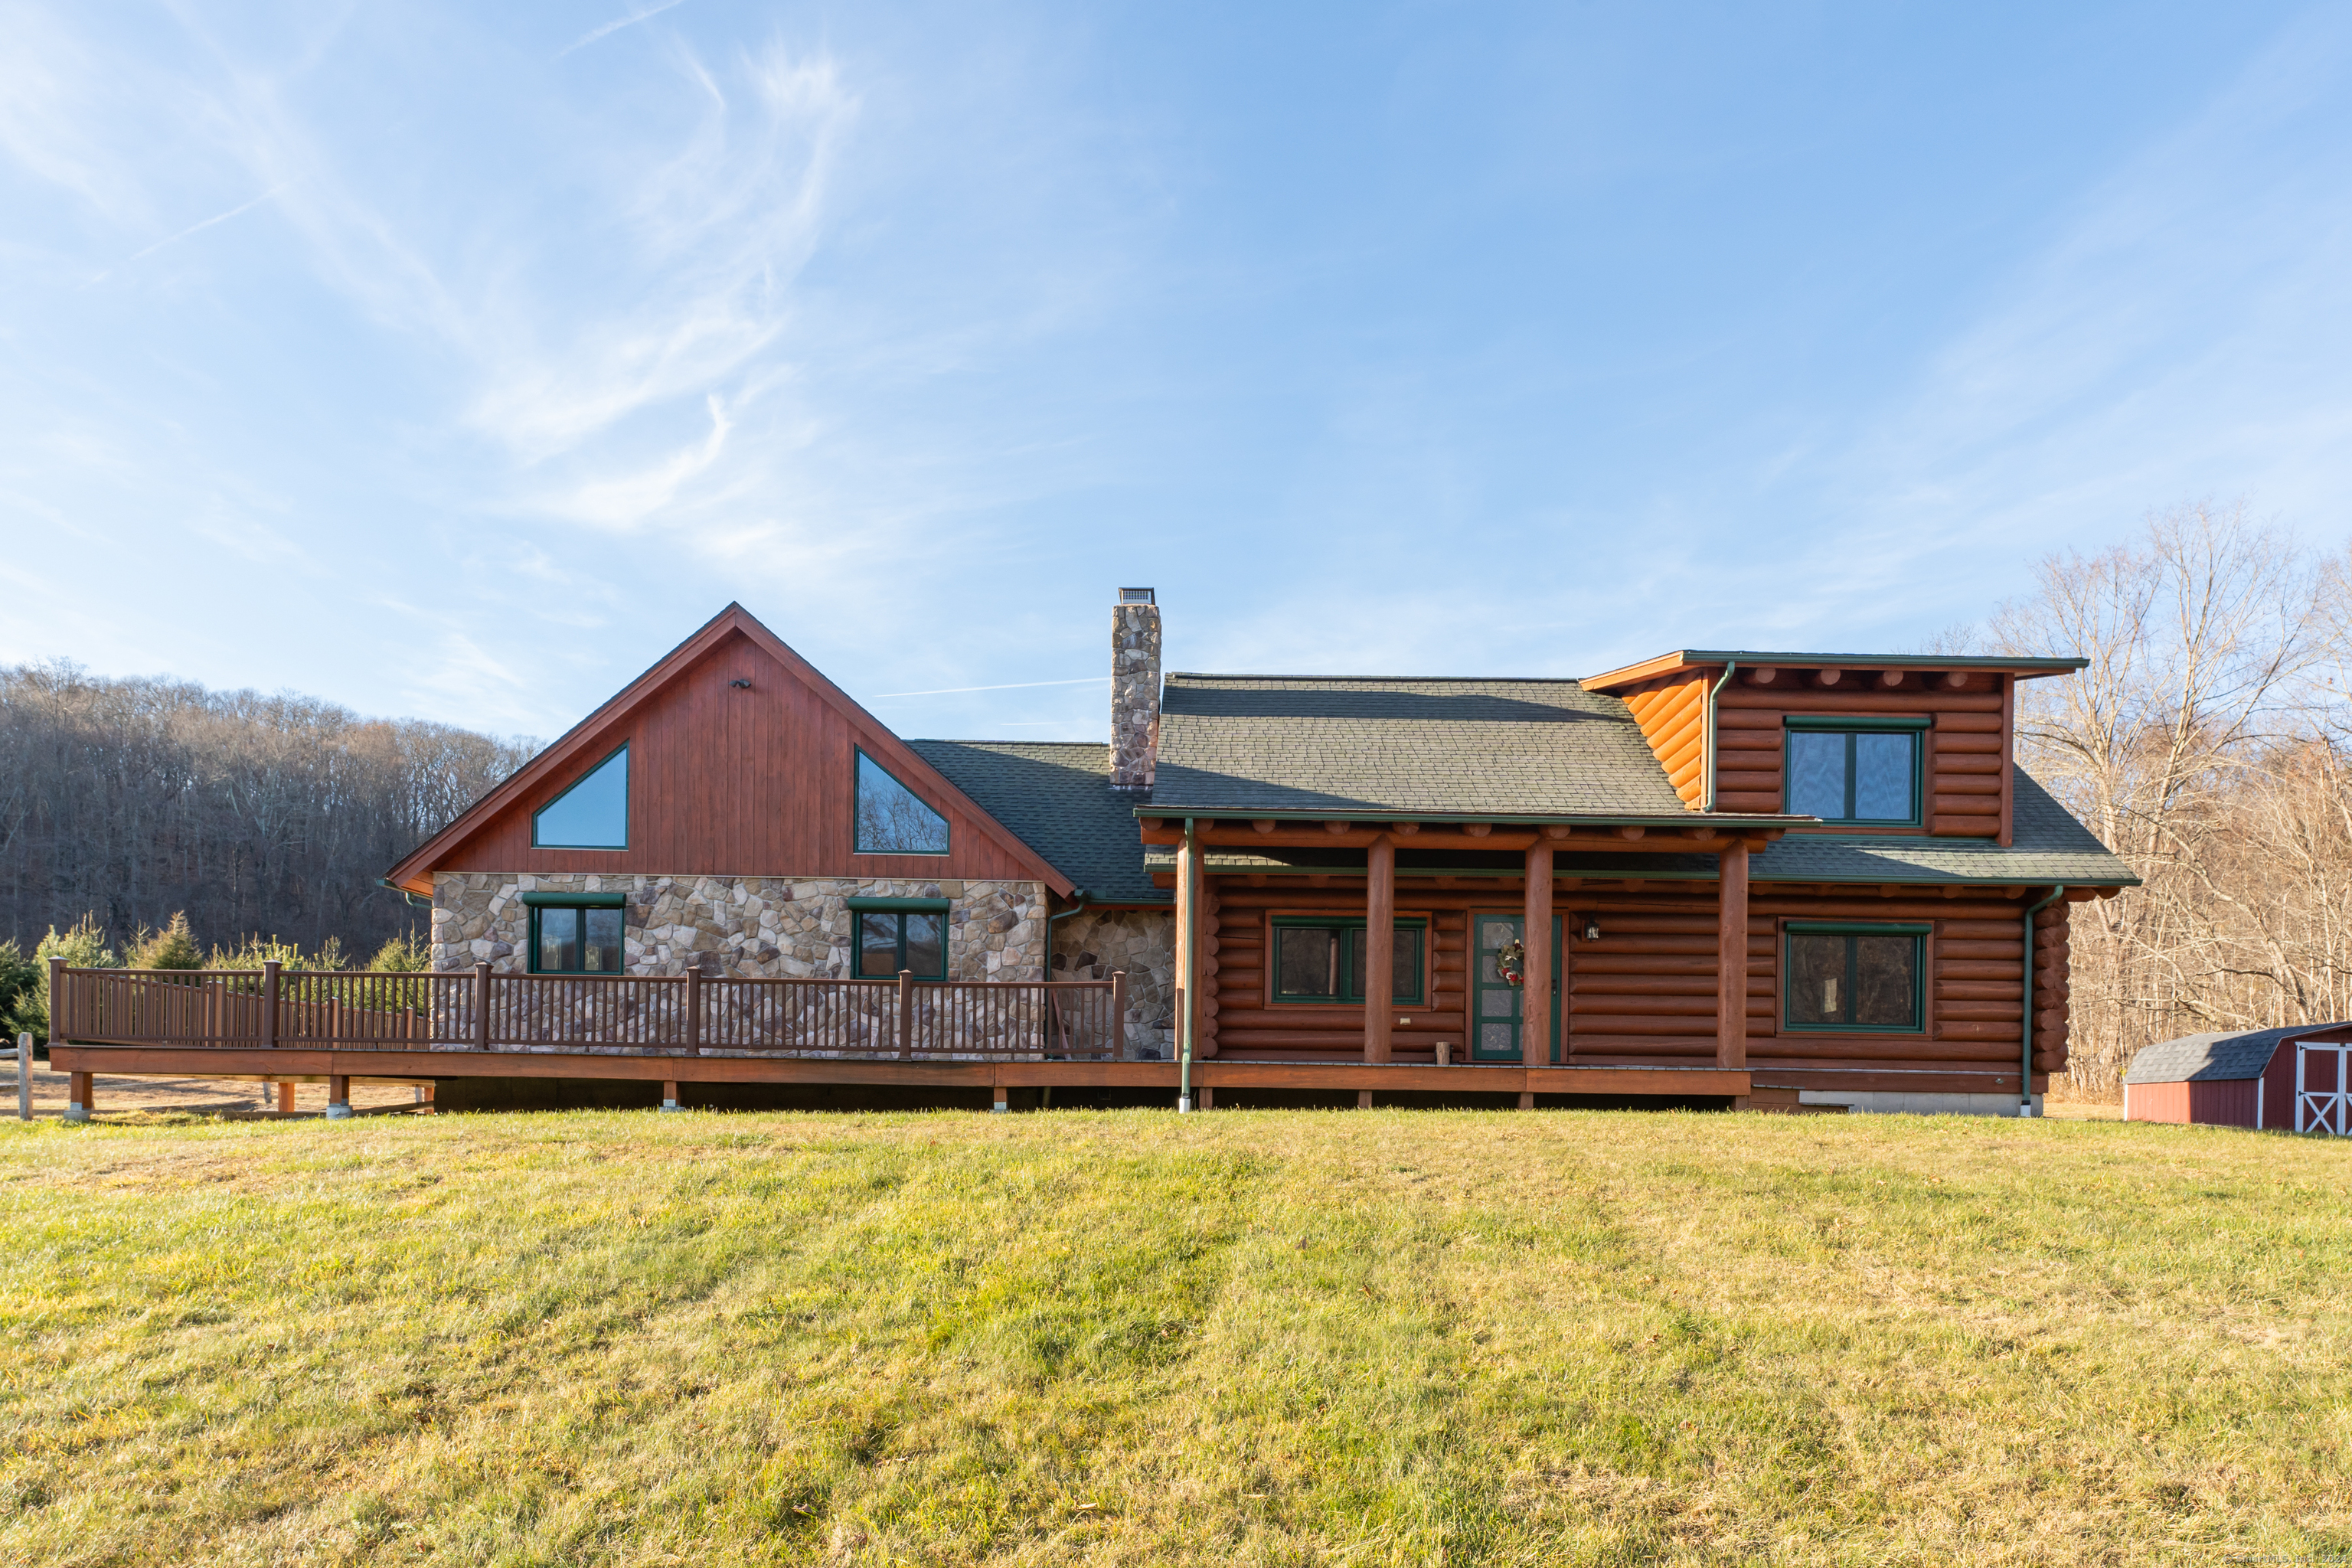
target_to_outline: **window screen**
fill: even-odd
[[[578,908],[550,906],[531,910],[531,969],[536,973],[621,973],[624,967],[624,910],[611,907]]]
[[[1920,729],[1845,729],[1790,728],[1787,734],[1785,807],[1790,813],[1817,816],[1826,822],[1913,824],[1920,819],[1918,805]]]
[[[1790,1029],[1915,1032],[1924,1028],[1924,927],[1876,926],[1802,927],[1791,924],[1786,931],[1785,1022]]]
[[[1291,1002],[1361,1002],[1367,932],[1365,921],[1278,921],[1274,929],[1276,1000]],[[1423,974],[1426,921],[1397,921],[1393,935],[1392,1001],[1399,1005],[1418,1005],[1423,996]]]

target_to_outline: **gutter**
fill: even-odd
[[[400,894],[414,908],[431,909],[433,905],[430,898],[423,898],[384,878],[375,879],[375,885],[382,889]]]
[[[1704,720],[1706,729],[1703,738],[1705,748],[1705,777],[1701,808],[1703,813],[1712,815],[1716,812],[1717,755],[1716,716],[1716,702],[1720,691],[1738,668],[1738,660],[1727,660],[1722,676],[1707,692]]]
[[[2033,1023],[2033,916],[2062,898],[2066,890],[2065,884],[2054,885],[2049,895],[2025,910],[2022,919],[2023,946],[2021,1067],[2021,1117],[2032,1117],[2033,1111],[2031,1087]]]

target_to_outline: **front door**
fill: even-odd
[[[1525,919],[1521,913],[1491,912],[1471,915],[1475,952],[1471,1001],[1473,1014],[1468,1059],[1476,1062],[1521,1062],[1522,990],[1501,977],[1496,956],[1508,944],[1522,938]],[[1561,966],[1563,916],[1554,915],[1551,936],[1551,984],[1550,1061],[1557,1065],[1562,1060]]]

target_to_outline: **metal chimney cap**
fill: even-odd
[[[1155,591],[1150,587],[1123,587],[1118,590],[1119,603],[1136,605],[1156,605]]]

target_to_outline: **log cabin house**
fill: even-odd
[[[405,993],[305,976],[216,976],[209,1000],[79,972],[55,973],[61,1054],[86,1107],[89,1071],[219,1071],[625,1080],[678,1104],[682,1086],[747,1081],[993,1089],[1176,1089],[1201,1103],[1270,1090],[1593,1100],[2030,1114],[2066,1057],[2068,910],[2130,885],[2128,871],[2012,761],[2018,683],[2074,672],[2082,660],[1682,650],[1580,680],[1166,675],[1155,595],[1128,588],[1113,608],[1109,744],[903,740],[734,605],[389,871],[387,885],[431,904],[434,972]]]

